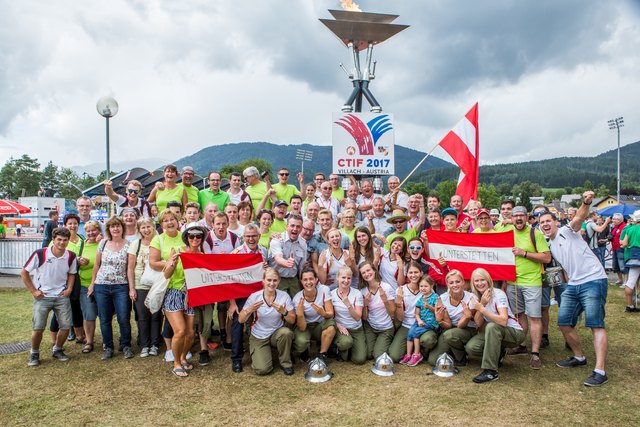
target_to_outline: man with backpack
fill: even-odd
[[[583,237],[592,251],[600,261],[604,267],[604,258],[602,253],[598,246],[598,234],[608,229],[609,224],[611,220],[611,217],[607,217],[602,224],[598,225],[597,222],[599,215],[595,212],[590,212],[584,226],[584,233]]]
[[[116,205],[116,214],[119,215],[124,208],[129,207],[135,209],[138,213],[138,217],[152,218],[150,203],[141,197],[142,189],[142,184],[136,180],[132,180],[127,183],[125,197],[114,192],[111,181],[109,180],[104,181],[105,193]]]
[[[52,247],[38,249],[31,255],[21,272],[21,277],[26,287],[34,296],[33,311],[32,343],[28,362],[28,366],[36,366],[40,365],[39,350],[48,316],[51,311],[55,313],[59,326],[59,331],[52,352],[52,357],[60,361],[68,361],[69,357],[63,352],[63,346],[66,341],[72,321],[70,298],[77,270],[77,263],[75,253],[66,250],[71,235],[68,229],[60,227],[52,231]]]

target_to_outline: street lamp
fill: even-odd
[[[109,146],[110,142],[109,137],[109,119],[117,114],[119,108],[118,104],[114,98],[109,96],[100,98],[97,102],[96,109],[101,116],[105,117],[106,121],[106,179],[110,179],[110,150]]]
[[[313,152],[308,150],[298,149],[296,149],[296,160],[300,160],[301,162],[301,173],[304,174],[304,161],[312,161],[313,156]]]
[[[612,119],[608,121],[608,125],[610,130],[617,129],[617,142],[618,146],[617,151],[617,200],[620,204],[620,182],[621,178],[620,171],[620,128],[624,126],[624,122],[623,117],[617,117],[619,118]]]

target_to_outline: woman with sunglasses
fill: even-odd
[[[407,254],[407,242],[403,236],[397,236],[390,241],[390,250],[383,249],[380,259],[379,272],[382,280],[390,285],[394,291],[400,286],[404,285],[405,281],[405,266]]]
[[[188,202],[187,192],[185,191],[183,186],[177,184],[178,173],[177,168],[175,165],[170,164],[165,167],[163,172],[164,176],[163,182],[157,182],[149,195],[147,200],[150,202],[155,202],[158,208],[159,212],[163,212],[167,207],[167,203],[171,201],[175,201],[182,204],[180,205],[185,207]]]
[[[268,249],[270,244],[271,236],[270,228],[273,222],[274,216],[272,210],[262,209],[257,214],[257,220],[259,227],[260,236],[259,244],[263,246]]]
[[[436,288],[434,289],[439,295],[446,291],[446,286],[445,275],[449,272],[449,268],[441,254],[439,255],[438,259],[433,259],[429,258],[427,234],[422,238],[415,237],[409,240],[408,249],[409,261],[415,261],[420,265],[423,271],[423,274],[429,275],[436,283]]]
[[[116,214],[121,215],[122,210],[127,207],[135,209],[138,213],[138,217],[144,217],[153,218],[153,214],[149,202],[142,198],[142,184],[136,180],[132,180],[127,183],[125,196],[114,193],[111,180],[105,180],[104,183],[105,193],[116,205]]]

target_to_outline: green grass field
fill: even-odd
[[[212,363],[205,368],[196,367],[188,379],[178,379],[170,374],[170,365],[157,358],[124,360],[119,352],[113,360],[102,362],[99,350],[87,355],[81,354],[79,345],[69,343],[65,349],[72,359],[66,363],[52,360],[44,344],[49,344],[48,336],[43,340],[42,365],[35,368],[26,367],[27,353],[0,356],[0,416],[5,425],[238,425],[331,425],[350,426],[373,425],[599,425],[638,425],[640,410],[638,403],[638,383],[640,314],[624,314],[623,290],[610,286],[607,321],[609,335],[608,384],[598,389],[585,388],[581,382],[590,374],[594,361],[590,332],[582,327],[580,331],[590,368],[559,369],[553,364],[568,355],[556,326],[551,328],[551,346],[542,352],[544,367],[539,371],[530,370],[527,356],[513,356],[506,359],[499,381],[481,385],[472,384],[471,380],[480,370],[478,361],[473,361],[455,377],[447,379],[429,375],[430,368],[425,363],[413,368],[397,365],[397,376],[380,378],[369,371],[370,364],[360,366],[329,361],[335,377],[327,383],[311,384],[304,380],[305,367],[298,361],[294,377],[286,377],[277,369],[271,376],[259,377],[253,374],[246,360],[244,373],[231,373],[229,353],[221,350],[212,351]],[[1,290],[0,295],[0,342],[28,341],[30,337],[31,315],[31,297],[24,290]],[[556,315],[558,307],[552,307],[552,317]]]

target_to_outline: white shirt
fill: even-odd
[[[304,299],[304,314],[305,320],[309,323],[320,323],[325,319],[312,307],[311,303],[304,298],[304,291],[300,290],[293,298],[293,305],[296,309],[301,299]],[[317,292],[313,303],[320,307],[324,308],[325,301],[331,299],[331,294],[330,289],[326,286],[319,283],[316,287]]]
[[[463,316],[463,308],[460,302],[457,306],[452,305],[450,293],[446,292],[442,294],[441,293],[440,297],[442,304],[446,309],[450,319],[453,327],[456,327]],[[464,294],[462,300],[464,302],[471,308],[473,304],[477,299],[474,294],[463,290]],[[471,328],[477,328],[476,324],[472,319],[468,322],[467,326]]]
[[[385,304],[382,299],[380,289],[378,289],[376,293],[372,295],[371,299],[368,306],[368,310],[367,321],[371,327],[379,331],[393,328],[393,320],[387,311]],[[388,284],[382,281],[379,286],[384,290],[387,295],[387,301],[393,301],[396,296],[395,290]],[[370,290],[366,287],[360,290],[364,302],[364,297],[370,294]]]
[[[399,191],[398,194],[396,201],[396,205],[397,205],[405,209],[405,212],[408,208],[408,204],[409,198],[408,194],[402,191]],[[389,201],[391,197],[391,193],[390,193],[384,196],[384,198],[385,202]],[[385,205],[385,209],[391,212],[392,208],[387,205]]]
[[[148,203],[143,209],[143,199],[139,197],[136,206],[130,206],[126,197],[118,194],[118,200],[115,202],[116,206],[116,214],[120,215],[123,209],[127,207],[133,208],[138,210],[140,217],[150,218],[151,216],[150,209]],[[126,203],[124,207],[121,206]]]
[[[506,294],[500,289],[494,288],[492,292],[492,298],[486,306],[487,310],[497,315],[499,314],[498,309],[501,308],[507,308],[508,318],[507,326],[517,330],[523,330],[522,326],[518,322],[513,313],[508,303],[508,299]],[[483,315],[483,317],[487,323],[494,322],[486,316]],[[473,299],[472,305],[478,300]],[[470,308],[474,308],[471,305]]]
[[[244,190],[240,189],[240,191],[236,194],[232,194],[230,189],[226,191],[229,196],[230,200],[230,202],[236,205],[237,206],[240,202],[244,200],[250,203],[251,203],[251,200],[249,196]]]
[[[335,221],[340,210],[340,203],[336,198],[330,197],[327,201],[321,197],[317,197],[316,201],[320,207],[320,210],[324,209],[328,209],[332,214],[333,220]]]
[[[342,249],[342,254],[339,258],[335,258],[328,248],[323,251],[326,260],[324,264],[318,267],[325,269],[327,274],[327,287],[328,285],[331,291],[337,287],[337,274],[340,269],[341,268],[346,265],[345,262],[346,257],[344,253],[348,253],[348,251]],[[355,288],[352,277],[352,282],[351,286]]]
[[[562,267],[567,272],[569,279],[569,285],[580,285],[594,280],[603,279],[607,279],[606,273],[599,260],[584,240],[580,234],[567,225],[559,228],[557,233],[554,239],[549,241],[549,246],[553,257]]]
[[[244,304],[243,309],[247,308],[257,302],[262,301],[263,303],[254,313],[254,320],[250,327],[251,335],[259,339],[267,339],[276,331],[285,324],[281,314],[273,307],[268,305],[264,297],[264,291],[260,290],[250,295]],[[276,297],[274,301],[277,304],[285,307],[285,309],[291,311],[293,307],[291,299],[287,293],[280,290],[276,290]]]
[[[209,254],[228,254],[241,245],[240,239],[236,237],[233,241],[231,237],[232,232],[228,231],[226,236],[223,240],[218,238],[212,229],[209,233],[209,238],[205,241],[203,245],[204,249],[204,253]],[[211,246],[211,240],[214,243]]]
[[[421,294],[419,290],[414,294],[410,289],[408,285],[404,285],[402,288],[403,292],[403,305],[404,313],[403,317],[402,326],[409,328],[415,323],[415,309],[417,301],[421,298]]]
[[[343,303],[342,298],[338,295],[339,289],[337,288],[331,291],[331,298],[334,308],[334,317],[336,322],[348,329],[360,329],[362,326],[362,321],[354,319],[346,305]],[[353,307],[363,307],[363,298],[362,293],[349,287],[348,299]]]
[[[33,277],[33,282],[35,289],[42,291],[46,297],[58,297],[67,287],[68,275],[77,273],[77,266],[75,257],[69,266],[69,260],[72,255],[70,251],[65,250],[61,257],[56,257],[50,248],[43,248],[44,256],[44,262],[41,266],[36,251],[31,256],[24,267]]]
[[[398,286],[397,279],[398,268],[397,267],[397,261],[391,261],[389,257],[389,251],[383,248],[380,259],[379,271],[382,281],[390,284],[394,291],[394,294]]]

